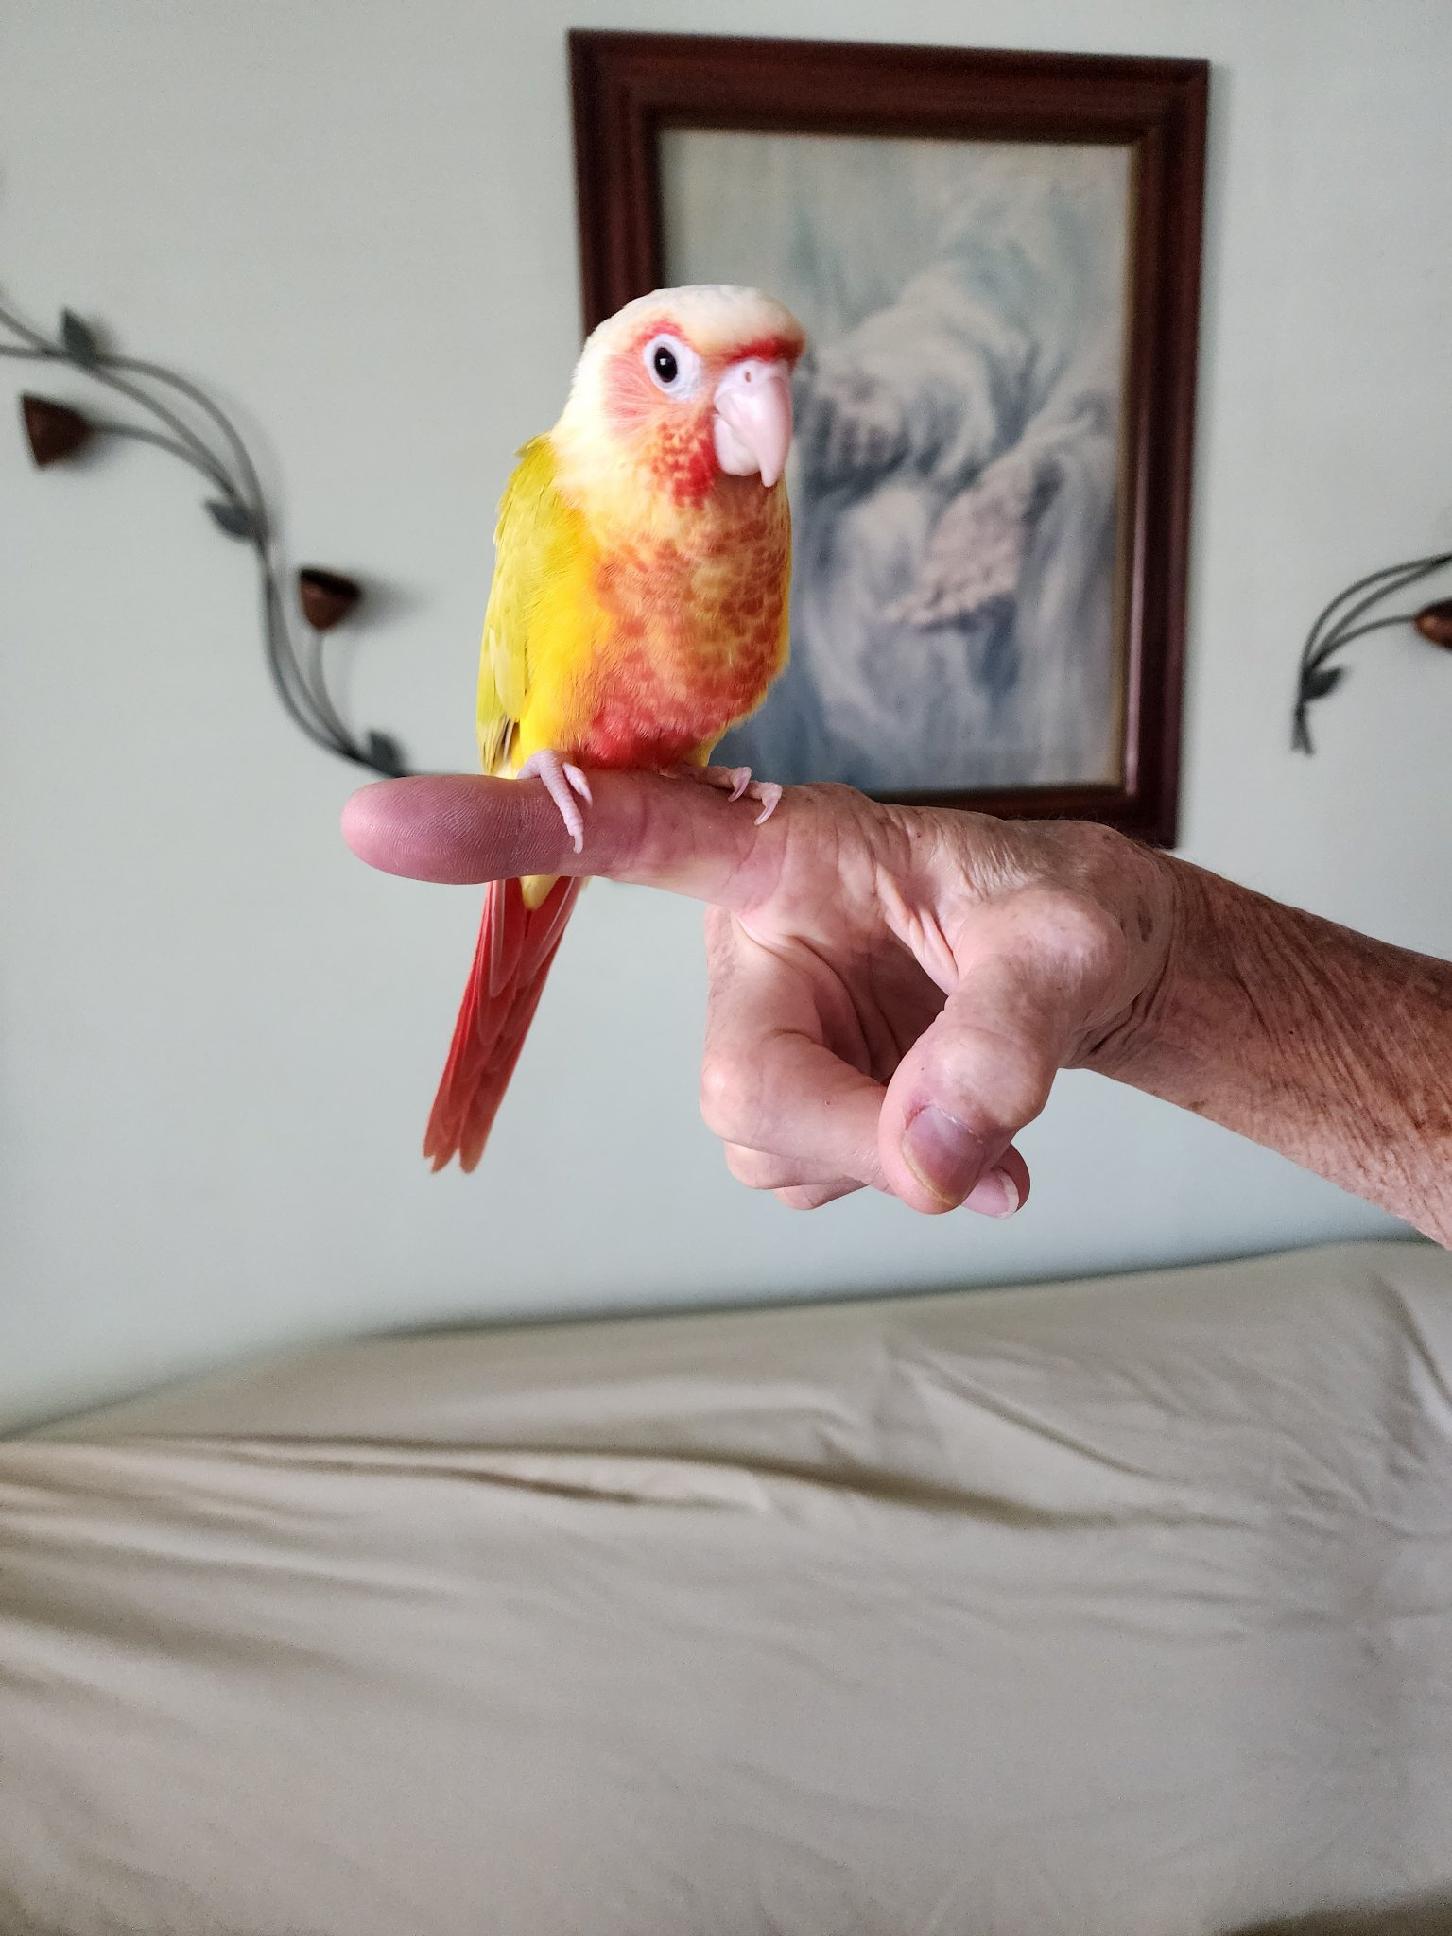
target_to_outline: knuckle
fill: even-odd
[[[973,1036],[970,1055],[941,1070],[932,1087],[944,1096],[946,1107],[980,1139],[988,1143],[1015,1132],[1036,1118],[1046,1105],[1057,1067],[1055,1059],[1039,1046],[1016,1035],[1002,1035],[984,1031]]]
[[[1055,1061],[1038,1051],[1020,1046],[1016,1053],[1005,1053],[991,1071],[985,1087],[992,1127],[997,1132],[1014,1132],[1039,1116],[1046,1105],[1056,1070]]]
[[[700,1111],[706,1126],[724,1140],[737,1143],[747,1140],[741,1133],[749,1114],[749,1085],[740,1058],[708,1052],[702,1063],[700,1083]]]
[[[1000,1099],[997,1128],[1001,1132],[1014,1133],[1037,1118],[1046,1107],[1056,1069],[1046,1063],[1035,1062],[1021,1068]]]
[[[1080,981],[1097,981],[1109,978],[1122,961],[1127,947],[1120,925],[1101,904],[1076,890],[1058,889],[1035,895],[1034,916],[1043,939],[1052,946],[1064,970]]]

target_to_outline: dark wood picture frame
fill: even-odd
[[[1132,198],[1122,497],[1125,678],[1121,783],[1002,789],[990,792],[897,795],[1015,816],[1094,818],[1164,846],[1176,841],[1208,70],[1204,61],[574,30],[570,35],[584,328],[664,281],[659,136],[666,129],[948,137],[952,139],[1119,145],[1131,149]]]

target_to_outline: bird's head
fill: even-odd
[[[790,377],[805,342],[801,325],[781,304],[753,289],[711,285],[662,290],[632,302],[597,327],[583,349],[557,436],[582,460],[619,472],[623,466],[684,507],[705,500],[723,477],[755,479],[768,490],[777,485],[785,469],[792,428]]]

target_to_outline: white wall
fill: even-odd
[[[702,982],[695,908],[605,886],[587,896],[484,1172],[430,1178],[416,1146],[474,937],[475,896],[373,876],[346,856],[335,830],[350,776],[298,739],[276,710],[259,661],[247,555],[217,539],[178,466],[135,448],[41,477],[0,429],[0,787],[3,791],[0,1400],[17,1417],[265,1343],[385,1323],[1006,1280],[1248,1250],[1386,1227],[1336,1191],[1203,1124],[1086,1076],[1067,1080],[1025,1145],[1038,1177],[1031,1209],[1006,1228],[961,1218],[927,1222],[868,1198],[800,1219],[731,1185],[694,1109]],[[552,419],[577,345],[576,258],[563,31],[572,23],[870,35],[884,14],[867,0],[738,0],[731,10],[657,0],[593,10],[580,0],[312,0],[308,5],[21,0],[0,44],[0,288],[38,318],[68,302],[114,324],[129,349],[176,360],[236,401],[274,459],[297,552],[387,582],[388,612],[344,652],[358,718],[398,730],[422,762],[469,764],[471,688],[493,506],[512,448]],[[1452,951],[1448,768],[1452,665],[1400,634],[1366,644],[1354,678],[1321,713],[1316,761],[1287,753],[1288,694],[1301,631],[1321,600],[1356,571],[1447,542],[1452,523],[1446,401],[1452,390],[1451,10],[1440,0],[1232,0],[1190,6],[1143,0],[898,0],[898,38],[1210,56],[1215,61],[1184,813],[1185,852],[1216,869],[1425,951]]]

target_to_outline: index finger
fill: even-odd
[[[623,772],[590,772],[592,803],[584,810],[583,848],[578,854],[542,782],[458,775],[422,776],[376,782],[351,795],[342,812],[342,832],[354,854],[381,871],[441,883],[479,883],[531,874],[598,876],[662,888],[736,910],[759,901],[773,874],[790,802],[785,798],[765,826],[754,825],[754,807],[692,780]]]

